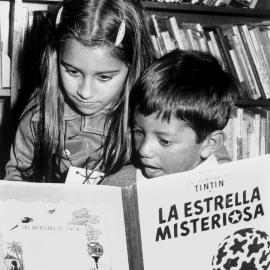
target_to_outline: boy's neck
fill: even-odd
[[[193,170],[208,168],[213,167],[218,165],[218,162],[215,156],[213,155],[214,154],[210,155],[207,159],[203,160],[202,161],[199,165],[194,168],[193,169]]]

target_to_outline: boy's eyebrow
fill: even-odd
[[[71,68],[76,70],[82,72],[80,68],[73,66],[73,65],[66,62],[62,60],[60,60],[60,62],[63,66]],[[115,69],[117,70],[108,70],[97,72],[97,74],[104,74],[104,73],[108,74],[108,73],[112,74],[119,73],[120,71],[120,69]]]
[[[158,135],[175,135],[175,134],[170,132],[164,131],[156,131],[154,132]]]

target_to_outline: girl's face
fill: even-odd
[[[110,107],[113,101],[120,95],[128,73],[128,68],[125,63],[113,56],[109,47],[87,47],[75,40],[70,40],[66,42],[59,55],[59,67],[63,86],[69,99],[80,112],[85,115],[92,115],[100,112]]]

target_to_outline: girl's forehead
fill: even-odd
[[[63,61],[68,64],[73,65],[76,67],[92,64],[98,69],[99,67],[101,68],[115,66],[119,66],[123,65],[123,62],[113,54],[112,48],[106,45],[102,46],[87,46],[73,39],[69,39],[71,40],[66,41],[62,47],[60,51],[60,61]]]
[[[112,52],[113,48],[107,45],[97,46],[92,46],[84,44],[75,39],[67,39],[63,44],[60,50],[60,54],[65,55],[65,56],[69,54],[77,54],[80,52],[82,52],[86,54],[99,56],[106,57],[114,57]]]

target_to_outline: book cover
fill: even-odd
[[[10,270],[13,263],[25,270],[88,269],[130,269],[134,270],[151,269],[159,270],[170,269],[187,269],[191,270],[204,269],[267,269],[270,264],[269,248],[270,244],[270,198],[269,194],[270,155],[223,164],[212,168],[199,169],[139,182],[134,185],[123,188],[109,186],[81,185],[77,186],[58,184],[20,183],[0,181],[0,268],[6,270]]]

